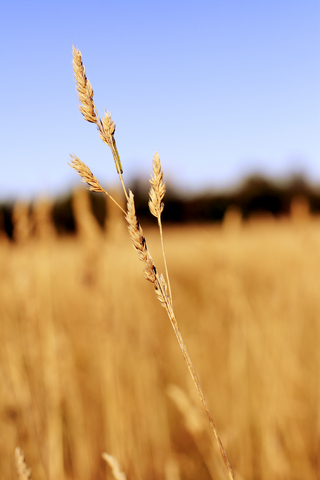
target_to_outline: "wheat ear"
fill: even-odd
[[[80,176],[82,181],[88,185],[88,190],[98,193],[104,193],[121,209],[124,214],[127,214],[120,205],[116,201],[107,191],[103,189],[99,182],[89,169],[90,168],[75,155],[70,155],[71,161],[69,164]]]
[[[161,168],[161,164],[158,152],[156,152],[153,159],[153,169],[154,177],[151,176],[150,182],[151,186],[149,193],[149,209],[152,215],[156,217],[158,221],[161,243],[163,257],[170,300],[172,306],[173,304],[172,295],[168,271],[165,252],[164,245],[162,227],[161,216],[164,206],[162,201],[164,197],[166,190],[166,185],[163,181],[163,173]]]
[[[80,102],[79,109],[83,116],[88,122],[96,124],[101,140],[109,146],[112,152],[117,172],[119,176],[126,197],[127,199],[127,192],[125,188],[122,175],[123,171],[114,136],[116,125],[111,119],[111,114],[106,111],[102,121],[99,116],[93,100],[94,92],[90,83],[85,74],[85,68],[83,64],[81,52],[73,46],[73,65],[74,75],[79,102]]]
[[[130,189],[128,198],[126,218],[128,225],[128,230],[134,247],[138,253],[140,259],[144,264],[144,275],[147,280],[154,284],[156,280],[157,271],[152,258],[148,250],[146,240],[143,234],[143,231],[137,219],[135,211],[134,196]]]

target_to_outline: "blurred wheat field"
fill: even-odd
[[[114,478],[101,456],[103,451],[114,455],[130,480],[224,479],[226,474],[170,324],[151,287],[143,278],[140,263],[130,243],[124,220],[110,208],[105,231],[100,228],[91,214],[86,194],[82,190],[73,203],[79,232],[73,237],[56,237],[50,218],[50,204],[39,202],[34,211],[32,225],[24,204],[17,204],[15,211],[15,243],[0,235],[0,374],[1,396],[0,475],[2,479],[15,479],[14,451],[17,444],[23,449],[35,480],[80,480]],[[300,212],[298,207],[287,220],[257,219],[242,223],[236,211],[229,211],[222,225],[165,227],[165,243],[176,315],[221,437],[238,479],[319,479],[320,329],[320,220]],[[163,270],[157,229],[148,228],[144,231],[157,268]]]

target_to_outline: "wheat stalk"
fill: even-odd
[[[125,217],[128,224],[128,230],[133,245],[144,265],[144,277],[154,285],[156,294],[161,304],[166,310],[173,328],[191,376],[205,410],[216,439],[230,479],[234,480],[235,476],[220,438],[201,387],[200,383],[182,336],[173,310],[172,298],[164,250],[161,219],[161,215],[164,206],[162,201],[165,194],[165,188],[159,155],[155,154],[153,161],[153,169],[154,177],[150,179],[151,185],[149,196],[149,208],[151,212],[158,220],[167,279],[169,289],[162,274],[159,275],[150,253],[140,224],[136,216],[134,200],[134,196],[131,190],[127,193],[122,176],[122,168],[114,139],[115,125],[111,120],[111,116],[105,112],[105,117],[101,122],[93,102],[93,90],[85,74],[81,53],[73,47],[73,55],[74,75],[76,80],[81,112],[86,120],[96,124],[101,138],[111,148],[120,180],[127,200],[127,211]],[[71,165],[79,174],[84,182],[88,184],[90,190],[110,195],[103,189],[88,167],[73,154]]]

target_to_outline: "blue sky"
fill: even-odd
[[[100,140],[94,125],[85,122],[79,112],[72,70],[72,43],[81,50],[87,75],[95,91],[94,99],[100,115],[107,109],[117,125],[116,140],[127,182],[139,175],[149,178],[153,154],[158,150],[166,179],[185,190],[220,189],[230,186],[251,173],[261,172],[272,177],[283,177],[293,172],[303,172],[313,183],[320,183],[320,2],[315,0],[169,1],[77,1],[11,1],[0,5],[1,118],[0,141],[0,200],[12,198],[62,194],[79,182],[76,174],[67,164],[71,152],[87,164],[103,184],[113,185],[117,180],[111,152]]]

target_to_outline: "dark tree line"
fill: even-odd
[[[303,177],[299,176],[293,177],[285,182],[275,182],[260,176],[252,176],[236,189],[217,194],[209,191],[190,196],[185,191],[183,195],[168,185],[165,200],[165,207],[163,213],[163,223],[190,223],[219,222],[223,220],[225,213],[230,206],[236,206],[242,213],[244,220],[254,214],[267,213],[276,217],[290,215],[290,207],[292,200],[298,197],[303,197],[308,201],[311,214],[320,213],[320,188],[311,187]],[[53,205],[52,214],[54,224],[58,233],[63,234],[73,234],[76,228],[72,207],[72,195],[71,193],[64,198],[56,200]],[[148,209],[148,182],[135,180],[130,187],[134,192],[138,218],[144,225],[154,221]],[[106,199],[103,195],[90,193],[90,200],[93,212],[99,224],[103,227],[107,213]],[[0,208],[0,229],[6,231],[8,236],[12,237],[13,230],[12,213],[14,204],[2,204]],[[29,210],[32,211],[32,203]]]

